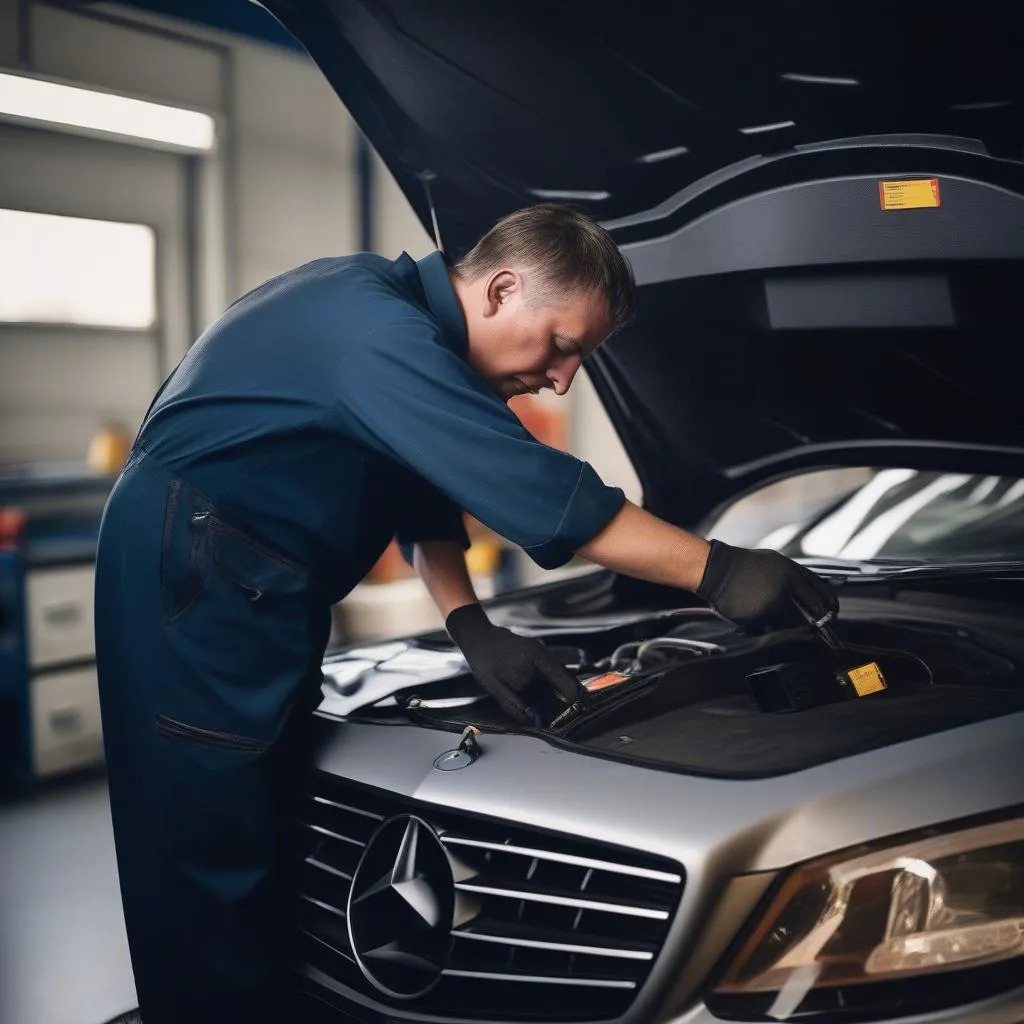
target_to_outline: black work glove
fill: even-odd
[[[475,678],[508,716],[523,724],[539,726],[546,725],[557,713],[575,701],[587,697],[584,688],[538,640],[523,637],[490,622],[482,608],[474,604],[455,609],[446,619],[446,629],[465,657]]]
[[[704,576],[696,592],[719,613],[750,633],[760,633],[766,630],[791,628],[806,623],[809,618],[815,622],[835,615],[838,609],[838,601],[832,588],[826,581],[803,566],[773,550],[738,548],[713,540]]]

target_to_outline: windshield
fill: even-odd
[[[941,561],[1024,560],[1024,480],[1015,477],[936,473],[902,469],[875,470],[866,482],[813,517],[777,528],[761,539],[761,546],[776,548],[791,557]]]

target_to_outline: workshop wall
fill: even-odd
[[[354,251],[358,241],[354,156],[355,126],[319,70],[304,53],[117,4],[101,4],[95,9],[131,20],[140,35],[148,29],[170,32],[217,53],[219,89],[215,108],[223,138],[223,211],[212,211],[223,223],[225,291],[221,305],[211,310],[209,320],[227,303],[270,277],[313,258]],[[166,64],[160,81],[176,79],[182,72]]]
[[[5,328],[2,463],[38,460],[81,461],[92,435],[114,412],[132,434],[156,386],[178,361],[197,333],[238,295],[283,270],[319,256],[356,249],[358,215],[352,162],[355,134],[351,120],[316,67],[301,53],[155,16],[131,7],[101,4],[82,12],[34,0],[0,0],[0,66],[211,113],[217,121],[218,149],[211,157],[172,158],[187,222],[171,232],[158,225],[158,246],[174,248],[182,281],[159,280],[162,308],[156,357],[131,339],[86,338],[71,331]],[[144,201],[111,194],[107,204],[98,184],[99,203],[80,199],[68,173],[31,175],[23,157],[25,187],[4,190],[11,207],[118,220],[124,209],[143,210],[134,217],[145,222]],[[83,140],[39,129],[9,129],[30,135],[33,152],[71,152],[91,146],[95,166],[116,164],[121,179],[144,193],[147,162],[164,161],[159,171],[166,176],[171,157],[131,145]],[[42,346],[51,372],[37,373]],[[5,159],[5,178],[16,172]]]
[[[16,66],[18,59],[18,37],[19,13],[18,8],[14,0],[3,0],[0,4],[0,66],[11,67]]]
[[[133,24],[101,19],[88,12],[78,12],[32,0],[24,11],[26,70],[87,85],[200,110],[222,112],[223,105],[221,52],[216,48],[188,38],[157,35]],[[11,0],[4,0],[5,4],[13,7]]]
[[[237,291],[244,292],[283,271],[316,257],[343,254],[358,249],[358,218],[354,169],[355,129],[351,119],[315,65],[304,56],[253,43],[232,44],[233,93],[237,203]]]

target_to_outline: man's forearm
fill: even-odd
[[[458,543],[447,541],[429,541],[416,544],[414,550],[414,565],[444,619],[454,610],[465,605],[476,603],[478,599],[470,579],[462,547]]]
[[[580,556],[612,570],[648,581],[694,591],[701,584],[710,548],[706,540],[669,524],[627,501],[622,508],[599,535],[578,550]]]
[[[702,581],[710,547],[706,540],[663,521],[627,501],[601,533],[577,551],[584,558],[618,572],[649,581],[695,591]],[[416,544],[413,564],[445,619],[455,609],[478,601],[467,570],[464,553],[460,545],[449,541],[432,541]]]

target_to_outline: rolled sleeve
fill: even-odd
[[[445,345],[436,324],[403,305],[394,310],[380,309],[340,359],[335,410],[344,432],[400,464],[431,484],[458,509],[462,509],[526,552],[542,567],[552,568],[569,561],[576,549],[597,534],[620,508],[625,498],[619,489],[605,486],[591,467],[565,452],[543,445],[529,434],[514,414],[466,362]]]
[[[596,537],[619,511],[626,500],[622,489],[606,486],[588,463],[581,463],[580,475],[555,533],[544,543],[524,548],[527,554],[541,567],[547,569],[557,568],[570,560],[578,549]]]

